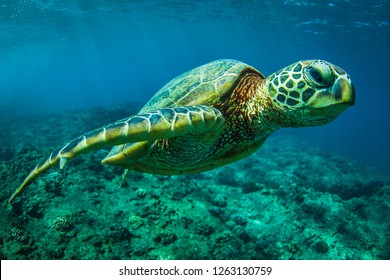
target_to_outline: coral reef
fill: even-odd
[[[289,136],[276,134],[269,139],[262,149],[253,156],[233,164],[200,174],[184,176],[160,176],[130,172],[120,187],[123,169],[100,165],[100,160],[107,154],[105,150],[83,155],[73,160],[62,170],[55,168],[32,184],[22,195],[4,209],[0,217],[0,256],[4,259],[390,259],[390,177],[372,168],[355,163],[338,155],[327,153]],[[131,105],[112,108],[101,108],[25,118],[7,116],[0,121],[0,126],[12,129],[12,133],[0,138],[0,177],[3,186],[0,190],[0,198],[4,202],[38,162],[66,142],[88,130],[129,115],[138,109]]]

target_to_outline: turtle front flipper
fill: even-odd
[[[32,183],[39,175],[43,173],[51,167],[59,163],[61,170],[67,161],[81,154],[100,149],[109,146],[114,146],[127,143],[132,143],[144,141],[152,142],[159,139],[164,139],[186,135],[191,133],[195,133],[201,134],[221,129],[224,123],[224,119],[220,111],[212,107],[200,105],[195,106],[187,106],[172,108],[165,108],[150,112],[132,116],[126,119],[121,120],[104,127],[89,132],[78,137],[62,148],[52,153],[46,161],[37,165],[7,202],[10,202],[22,192],[24,188]]]

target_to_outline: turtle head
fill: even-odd
[[[296,127],[322,125],[331,122],[348,107],[355,103],[355,90],[348,74],[340,68],[328,62],[321,60],[309,60],[298,62],[282,69],[271,75],[267,79],[268,92],[277,108],[281,109],[285,113],[287,123],[282,126]]]

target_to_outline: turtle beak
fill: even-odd
[[[313,108],[324,108],[328,107],[337,108],[344,110],[355,103],[355,90],[353,85],[350,80],[346,77],[339,77],[331,87],[318,92],[316,96],[309,101],[309,106]]]
[[[353,85],[351,81],[344,77],[342,77],[338,79],[330,90],[336,101],[338,101],[342,104],[349,106],[355,104],[355,90]]]

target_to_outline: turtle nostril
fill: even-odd
[[[350,81],[343,78],[339,78],[336,82],[332,88],[332,92],[335,100],[340,101],[349,105],[354,105],[355,101],[355,90],[353,85]]]
[[[341,88],[340,83],[336,83],[335,87],[334,88],[334,96],[336,100],[341,100],[342,98],[342,86]]]
[[[355,92],[355,88],[353,83],[351,81],[351,85],[352,93],[351,92],[352,98],[351,105],[354,105],[355,103],[355,96],[356,96]]]

